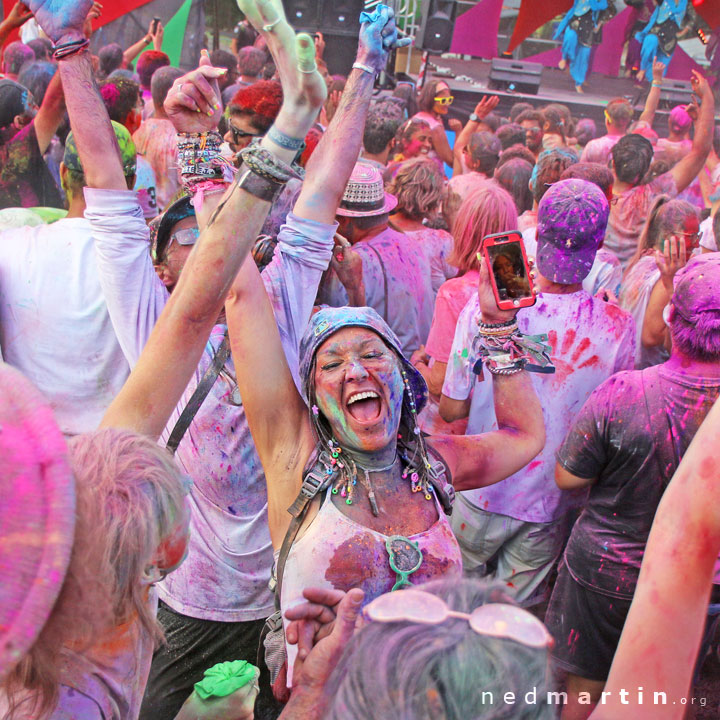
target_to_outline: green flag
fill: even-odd
[[[172,66],[179,67],[189,15],[192,3],[192,0],[185,0],[179,9],[165,25],[164,30],[162,49],[169,57]]]

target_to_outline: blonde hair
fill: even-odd
[[[467,196],[462,203],[452,226],[452,233],[454,240],[453,252],[447,258],[448,263],[458,268],[460,275],[480,267],[475,254],[480,250],[482,239],[487,235],[517,229],[518,220],[517,211],[513,200],[509,193],[498,185],[487,182]]]
[[[441,174],[436,163],[431,159],[419,157],[411,159],[400,165],[397,172],[386,190],[397,197],[399,210],[413,220],[420,220],[435,214],[443,196],[444,178]]]
[[[185,492],[181,471],[167,451],[148,438],[123,430],[109,428],[75,437],[69,443],[71,463],[76,482],[76,528],[70,564],[56,605],[31,650],[11,672],[3,685],[10,701],[10,716],[30,692],[33,716],[39,720],[50,714],[57,704],[60,680],[60,652],[67,645],[80,652],[94,644],[103,633],[135,617],[157,642],[163,639],[162,631],[148,605],[146,596],[147,584],[142,583],[144,571],[152,562],[159,545],[173,533],[184,510]]]

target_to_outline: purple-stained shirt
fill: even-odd
[[[651,206],[657,196],[663,193],[675,198],[678,191],[673,176],[668,172],[660,176],[648,184],[640,185],[631,188],[619,195],[614,195],[610,204],[610,212],[604,246],[616,255],[624,271],[635,253],[641,232],[650,211]]]
[[[600,164],[607,168],[608,162],[611,157],[611,152],[616,143],[624,136],[622,135],[610,135],[609,134],[590,140],[586,145],[581,155],[581,162],[588,162]]]
[[[453,248],[453,236],[448,232],[441,229],[424,228],[416,231],[405,231],[406,235],[419,243],[425,253],[430,265],[432,290],[435,296],[443,283],[457,275],[457,269],[446,261]]]
[[[631,317],[618,307],[593,297],[583,290],[570,294],[540,294],[535,305],[520,312],[517,317],[520,331],[527,334],[547,333],[553,350],[551,357],[555,367],[555,374],[529,374],[541,404],[546,431],[546,443],[540,454],[525,467],[510,477],[496,484],[462,493],[466,500],[484,510],[528,522],[550,522],[562,516],[577,499],[575,495],[559,489],[554,480],[555,455],[575,415],[594,389],[615,372],[632,368],[634,355],[634,325]],[[476,359],[472,345],[477,329],[479,303],[475,293],[460,315],[442,393],[455,400],[465,400],[473,392],[467,434],[478,434],[497,429],[491,379],[486,371],[484,382],[478,382],[472,369]]]
[[[584,510],[575,524],[566,551],[567,566],[574,578],[583,585],[603,594],[626,599],[632,598],[636,586],[645,547],[657,507],[666,488],[697,430],[720,394],[720,379],[704,378],[677,372],[661,365],[646,370],[618,373],[595,390],[582,408],[558,452],[557,461],[569,472],[577,477],[594,480]]]
[[[404,233],[388,228],[368,240],[363,240],[353,245],[353,249],[361,257],[367,305],[374,308],[385,320],[399,338],[403,353],[407,358],[426,341],[431,325],[434,301],[430,263],[425,252],[418,242]],[[347,292],[334,273],[327,273],[320,296],[323,302],[334,307],[341,307],[348,304]]]
[[[267,497],[265,480],[236,388],[234,365],[230,357],[177,449],[176,458],[194,483],[189,499],[191,514],[188,556],[182,565],[158,585],[159,597],[176,612],[200,619],[233,622],[261,619],[273,612],[273,598],[267,587],[273,560],[267,517]],[[99,191],[86,189],[87,215],[93,225],[100,278],[117,336],[130,365],[134,366],[168,298],[168,293],[156,274],[149,253],[149,236],[138,205],[119,192],[115,212],[100,211],[94,199]],[[289,215],[287,224],[281,229],[274,259],[261,275],[272,304],[289,366],[297,382],[299,342],[310,316],[319,280],[330,259],[336,227]],[[222,341],[226,326],[218,324],[213,330],[196,371],[170,419],[161,439],[165,442]]]

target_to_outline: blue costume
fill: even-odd
[[[652,78],[652,65],[655,60],[664,63],[666,70],[677,43],[677,34],[683,23],[687,8],[687,0],[663,0],[661,5],[656,8],[645,28],[634,37],[642,44],[640,69],[645,72],[645,77]]]
[[[577,86],[581,86],[585,81],[588,72],[594,33],[602,12],[608,9],[608,0],[575,0],[573,7],[565,16],[554,34],[556,40],[563,36],[562,57],[569,63],[571,75]]]

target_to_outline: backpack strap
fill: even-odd
[[[168,440],[166,447],[174,454],[196,414],[206,398],[230,355],[230,349],[228,331],[226,327],[223,339],[215,354],[212,362],[206,371],[175,425]]]
[[[427,449],[431,462],[431,466],[428,473],[430,481],[446,515],[451,516],[455,499],[455,491],[451,481],[451,473],[449,467],[440,453],[428,446]]]

